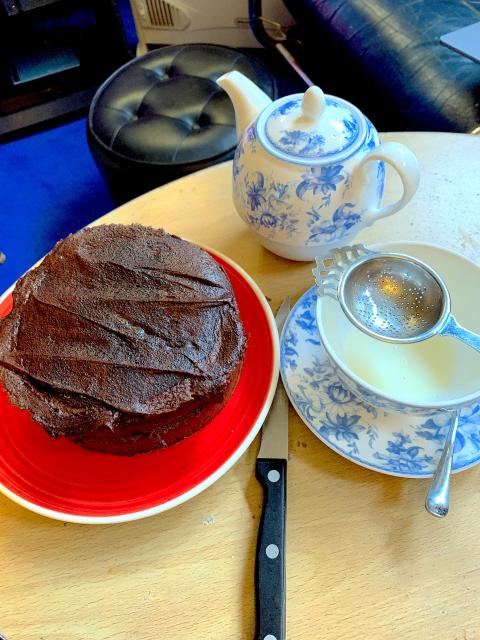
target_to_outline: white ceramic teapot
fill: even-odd
[[[355,106],[340,98],[324,94],[318,87],[311,87],[304,93],[284,97],[274,102],[243,74],[233,70],[219,78],[217,82],[229,95],[234,105],[239,143],[233,160],[233,199],[238,213],[256,234],[263,246],[280,256],[295,260],[311,260],[337,246],[348,244],[361,229],[401,209],[413,196],[418,186],[419,172],[417,160],[411,151],[400,143],[380,143],[377,131],[370,122]],[[385,178],[385,162],[391,164],[400,176],[403,186],[403,194],[397,202],[381,207]]]

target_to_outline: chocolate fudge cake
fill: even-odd
[[[30,412],[33,418],[54,438],[63,436],[88,449],[111,454],[132,455],[172,445],[195,433],[220,411],[233,392],[241,370],[246,341],[232,287],[222,267],[205,251],[193,244],[163,231],[138,225],[104,225],[82,230],[58,243],[41,264],[19,280],[13,293],[14,305],[9,315],[0,321],[0,380],[12,403]]]

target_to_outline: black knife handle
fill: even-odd
[[[286,597],[285,580],[285,533],[286,511],[286,461],[279,459],[257,459],[256,466],[256,476],[264,491],[264,501],[258,535],[256,556],[255,579],[256,605],[256,631],[255,640],[285,640],[285,601]]]

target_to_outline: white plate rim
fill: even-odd
[[[279,376],[280,354],[279,337],[273,313],[262,291],[250,275],[234,261],[223,253],[202,244],[189,241],[229,264],[249,285],[263,308],[269,326],[273,349],[272,373],[269,387],[264,404],[250,431],[242,443],[224,463],[207,478],[189,490],[174,498],[154,507],[129,513],[110,516],[95,516],[70,514],[66,512],[58,511],[44,507],[19,496],[0,482],[0,492],[12,501],[33,512],[52,519],[79,524],[113,524],[133,521],[149,517],[171,509],[184,503],[202,492],[212,485],[230,469],[236,463],[249,447],[260,430],[271,406],[276,389]],[[15,283],[0,296],[0,304],[12,292],[15,287]]]

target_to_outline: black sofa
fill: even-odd
[[[480,123],[480,65],[441,44],[439,39],[441,35],[470,24],[480,21],[480,10],[472,3],[461,0],[283,0],[298,25],[290,35],[289,45],[303,68],[314,82],[327,92],[346,98],[361,108],[380,130],[427,130],[471,132],[478,128]]]

